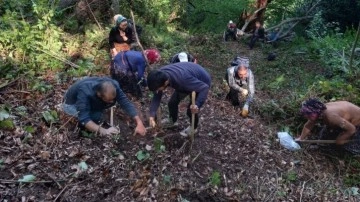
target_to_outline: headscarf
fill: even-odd
[[[123,16],[121,15],[117,17],[116,22],[116,26],[119,26],[122,22],[128,20]]]
[[[160,52],[156,49],[148,49],[144,51],[144,55],[145,55],[149,63],[151,64],[159,62],[161,58]]]
[[[302,115],[306,115],[308,114],[315,113],[319,115],[323,112],[326,108],[325,104],[320,101],[319,100],[314,98],[311,98],[304,102],[303,102],[301,107],[300,112]]]

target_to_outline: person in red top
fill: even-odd
[[[227,26],[227,29],[225,33],[225,41],[229,41],[228,40],[229,37],[233,39],[233,40],[237,40],[237,35],[236,37],[237,32],[237,28],[235,22],[234,24],[232,20],[230,20]]]

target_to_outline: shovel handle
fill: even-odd
[[[195,128],[194,130],[195,120],[195,115],[196,114],[192,113],[191,118],[191,138],[192,142],[194,138],[194,134]],[[195,105],[196,92],[194,91],[192,91],[191,98],[192,102],[191,100],[192,105]]]
[[[336,143],[336,140],[299,140],[295,142],[304,143],[317,143],[328,144],[332,144]]]

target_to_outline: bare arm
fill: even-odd
[[[341,117],[336,115],[332,116],[329,116],[329,124],[340,128],[344,131],[340,133],[336,140],[336,144],[341,145],[345,144],[355,133],[356,132],[356,128],[353,124]]]
[[[315,125],[315,122],[308,120],[305,124],[301,133],[300,137],[297,139],[301,140],[305,139],[308,136]]]
[[[105,131],[106,129],[104,128],[92,121],[88,121],[85,125],[85,128],[90,131],[93,132],[100,132],[98,133],[103,134],[107,133]]]

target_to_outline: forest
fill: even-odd
[[[0,0],[0,201],[175,201],[179,202],[256,201],[360,201],[360,158],[338,145],[300,142],[301,149],[294,151],[282,146],[277,132],[286,132],[294,138],[299,136],[307,120],[300,113],[301,103],[310,98],[316,98],[323,102],[348,101],[360,107],[360,0],[151,0]],[[134,133],[135,123],[120,106],[106,110],[103,117],[105,123],[111,123],[121,130],[118,134],[102,135],[80,129],[77,119],[64,113],[58,106],[64,102],[64,95],[72,84],[85,76],[109,77],[112,58],[110,54],[109,33],[115,25],[114,16],[119,13],[138,27],[136,43],[132,49],[141,52],[145,49],[158,49],[162,59],[157,63],[147,65],[146,74],[165,66],[173,55],[183,51],[190,53],[211,76],[211,85],[205,104],[201,107],[199,129],[193,139],[179,135],[179,131],[190,124],[186,115],[189,99],[179,103],[179,127],[149,127],[149,107],[154,94],[146,86],[141,88],[143,95],[140,99],[127,93],[147,131],[145,137]],[[241,108],[235,107],[226,99],[229,88],[224,76],[236,56],[248,57],[255,80],[255,95],[246,118],[241,116]],[[275,40],[257,40],[253,48],[248,46],[256,29],[256,21],[261,23],[266,36],[276,33]],[[167,104],[174,89],[169,88],[164,93],[157,116],[164,119],[169,112]],[[229,21],[236,25],[236,39],[225,40]],[[309,140],[318,140],[323,126],[321,122],[315,125]]]

